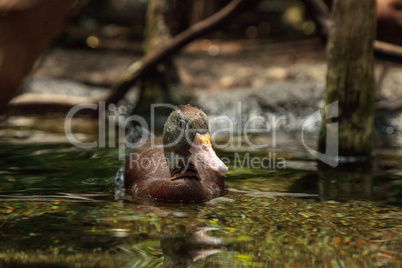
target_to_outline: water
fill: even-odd
[[[226,180],[229,190],[227,195],[203,204],[161,204],[149,205],[118,201],[114,199],[112,183],[116,172],[122,164],[115,149],[80,149],[56,138],[58,132],[41,128],[41,139],[35,139],[35,133],[30,130],[31,135],[21,135],[22,128],[15,126],[2,133],[3,141],[0,149],[0,266],[53,267],[286,267],[397,267],[401,264],[401,221],[402,213],[400,200],[402,172],[400,165],[402,158],[399,150],[378,149],[374,173],[361,171],[338,174],[317,172],[315,162],[299,147],[289,151],[249,151],[245,149],[218,151],[219,156],[232,160]],[[286,162],[286,169],[239,167],[235,154],[239,159],[271,157],[283,157]]]

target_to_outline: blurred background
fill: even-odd
[[[302,131],[304,120],[323,107],[327,69],[326,36],[312,10],[304,4],[315,1],[280,0],[263,0],[253,7],[247,3],[238,15],[198,37],[176,53],[171,53],[145,76],[130,85],[128,92],[108,101],[120,82],[144,55],[156,53],[176,35],[219,11],[231,1],[224,0],[159,0],[13,1],[0,1],[0,111],[0,266],[27,267],[178,267],[182,266],[211,267],[400,267],[401,238],[402,148],[402,57],[376,57],[375,74],[377,86],[373,161],[372,165],[359,165],[357,169],[323,172],[318,169],[316,159],[306,149],[305,145],[316,150],[319,133],[319,122]],[[262,130],[281,117],[274,136],[270,131],[248,136],[248,140],[255,144],[270,144],[267,148],[257,149],[249,147],[242,132],[235,133],[234,138],[224,131],[214,137],[214,145],[222,145],[230,141],[230,145],[216,150],[218,155],[231,160],[225,180],[229,188],[227,196],[204,204],[155,206],[116,201],[112,191],[115,174],[124,163],[120,158],[119,143],[124,144],[126,137],[139,138],[136,126],[118,126],[116,117],[137,114],[149,119],[150,106],[155,103],[192,104],[202,108],[211,122],[211,133],[229,126],[218,117],[225,115],[236,125],[243,125],[253,116],[266,120],[249,126]],[[402,34],[402,5],[400,0],[377,0],[377,38],[400,47]],[[74,115],[71,125],[66,125],[66,113],[81,103],[98,104],[105,101],[112,106],[106,106],[106,115],[92,109],[85,109]],[[236,157],[269,160],[270,167],[239,166]],[[66,126],[70,127],[74,138],[83,143],[97,142],[103,146],[92,148],[76,148],[66,137]],[[158,110],[156,134],[159,134],[167,114]],[[275,165],[275,158],[285,162],[285,167]],[[49,8],[34,8],[37,3],[45,3]],[[54,8],[62,2],[66,7]],[[328,9],[332,1],[325,2]],[[8,99],[16,95],[7,106]]]

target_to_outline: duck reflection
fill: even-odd
[[[183,234],[183,236],[168,236],[162,239],[160,243],[164,256],[164,267],[187,267],[198,260],[204,259],[209,256],[224,251],[223,244],[221,239],[208,235],[208,231],[216,230],[216,228],[206,227],[196,227],[193,233]]]

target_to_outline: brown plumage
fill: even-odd
[[[149,140],[143,145],[133,150],[126,162],[124,176],[126,194],[131,195],[132,199],[146,199],[177,203],[187,203],[202,202],[223,195],[225,191],[223,177],[228,169],[216,155],[211,146],[210,142],[207,116],[200,109],[187,105],[182,105],[172,112],[164,126],[163,139]]]

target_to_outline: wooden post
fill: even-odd
[[[332,24],[329,29],[329,36],[327,48],[327,59],[328,63],[327,82],[325,96],[325,104],[328,105],[336,101],[339,101],[338,112],[338,120],[339,124],[338,135],[340,160],[359,160],[370,159],[373,148],[373,129],[375,97],[374,58],[373,43],[376,31],[375,10],[375,0],[358,1],[342,0],[334,0],[332,11]],[[326,142],[327,128],[326,116],[324,115],[321,125],[319,141],[319,152],[325,153],[327,146]]]

